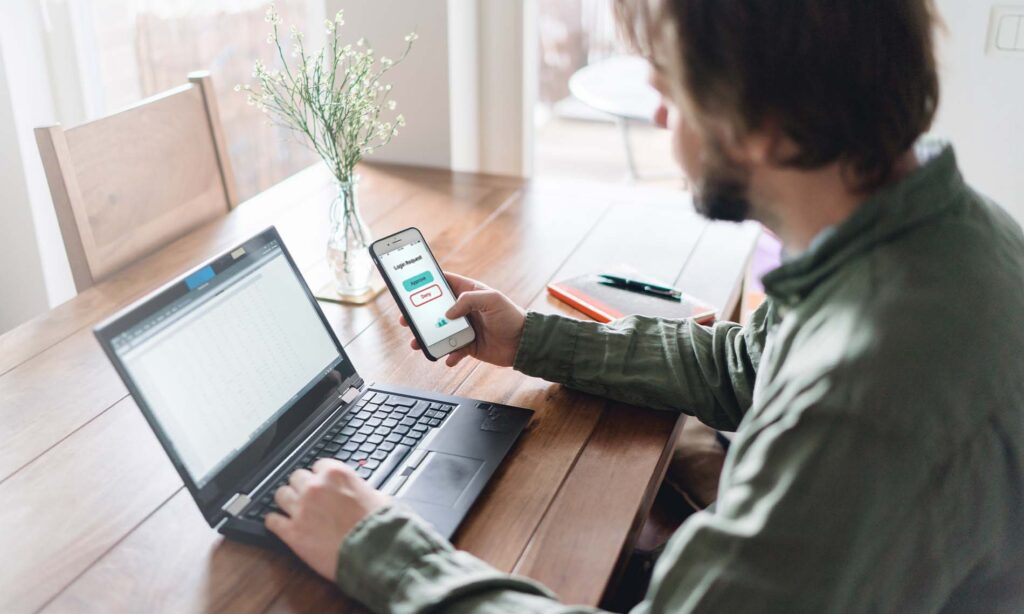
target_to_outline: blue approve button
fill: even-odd
[[[427,284],[433,281],[433,276],[431,272],[427,271],[406,279],[402,282],[405,289],[410,292]]]

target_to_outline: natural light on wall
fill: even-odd
[[[185,84],[189,71],[209,70],[212,76],[241,199],[252,196],[316,161],[316,157],[286,129],[268,125],[265,116],[247,105],[245,97],[232,89],[236,83],[248,82],[254,59],[261,58],[270,64],[274,47],[267,44],[268,25],[264,19],[266,0],[232,0],[213,3],[203,0],[85,0],[92,31],[83,33],[77,39],[91,44],[79,45],[80,55],[94,63],[99,112],[106,115],[158,93]],[[323,1],[297,0],[277,0],[276,5],[285,22],[301,26],[312,36],[321,31],[324,12]]]

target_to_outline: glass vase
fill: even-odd
[[[370,231],[360,215],[357,200],[357,182],[354,178],[348,181],[338,182],[338,196],[332,203],[330,210],[330,219],[331,227],[327,247],[327,259],[333,275],[337,294],[342,297],[352,298],[361,296],[370,291],[374,266],[370,257],[368,247],[372,240]]]

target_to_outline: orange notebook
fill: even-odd
[[[677,319],[694,318],[698,323],[705,324],[715,321],[715,309],[705,303],[684,293],[682,300],[678,302],[600,284],[602,278],[595,274],[589,274],[563,281],[549,284],[547,288],[551,295],[600,322],[606,323],[630,315],[641,315]],[[639,276],[629,275],[635,279]]]

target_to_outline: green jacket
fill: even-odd
[[[1024,236],[1005,212],[965,185],[949,147],[936,152],[914,175],[868,199],[848,221],[821,233],[806,252],[789,260],[763,280],[770,298],[747,326],[630,317],[605,325],[530,312],[515,362],[517,370],[581,390],[656,409],[685,412],[718,429],[736,431],[722,475],[716,507],[691,516],[673,536],[654,569],[650,590],[636,612],[1024,612],[1024,305]],[[425,524],[398,507],[388,507],[361,522],[339,550],[338,584],[375,611],[524,612],[590,611],[558,603],[547,590],[529,580],[500,573],[469,554],[456,551]]]

